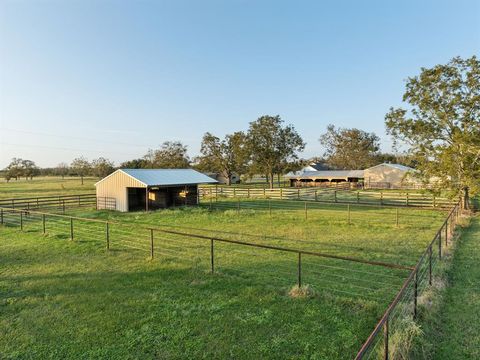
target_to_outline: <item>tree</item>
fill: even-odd
[[[373,133],[369,133],[355,128],[337,128],[333,125],[328,125],[327,130],[319,139],[320,143],[326,148],[324,155],[329,166],[339,169],[361,169],[369,167],[375,164],[375,159],[380,147],[378,136]]]
[[[289,165],[298,160],[298,153],[305,148],[305,144],[300,136],[295,130],[293,125],[289,125],[283,126],[283,120],[278,116],[271,116],[265,115],[250,123],[250,126],[247,135],[247,148],[250,155],[250,173],[267,174],[270,188],[273,188],[273,180],[274,174],[283,174]]]
[[[120,168],[129,169],[136,169],[147,168],[148,166],[147,161],[144,159],[135,159],[127,161],[126,161],[120,164]]]
[[[161,145],[160,149],[154,150],[149,150],[144,158],[148,168],[187,168],[190,166],[190,162],[189,158],[187,154],[187,147],[180,142],[174,142],[166,141]]]
[[[13,158],[9,165],[5,168],[5,178],[9,180],[6,181],[8,181],[13,178],[17,181],[23,174],[23,169],[22,162],[23,160],[19,158]]]
[[[204,171],[219,172],[227,179],[227,184],[230,185],[232,176],[235,172],[240,175],[245,172],[246,165],[248,160],[248,155],[246,147],[246,135],[242,132],[236,132],[230,135],[226,135],[225,139],[221,140],[217,137],[208,132],[207,132],[202,139],[201,150],[202,156],[198,159],[199,161],[198,167]]]
[[[84,176],[88,175],[91,171],[91,165],[88,161],[87,159],[82,156],[81,157],[75,158],[72,162],[70,167],[75,174],[81,177],[81,183],[83,186],[84,182]]]
[[[60,162],[55,169],[55,173],[58,175],[62,176],[62,180],[63,179],[65,178],[65,175],[67,175],[69,170],[68,164],[64,162]]]
[[[102,157],[98,157],[100,158],[93,160],[91,165],[92,167],[92,173],[96,176],[100,178],[102,178],[110,174],[115,170],[114,167],[114,163],[111,161]]]
[[[467,59],[456,57],[445,65],[437,65],[432,68],[422,68],[419,75],[408,78],[403,99],[409,106],[409,110],[401,108],[391,108],[385,117],[387,132],[397,141],[403,142],[409,146],[409,152],[414,158],[426,182],[433,178],[437,179],[436,184],[439,188],[447,187],[464,192],[465,205],[468,206],[468,189],[477,194],[480,189],[480,61],[474,56]]]
[[[22,160],[21,162],[22,174],[25,178],[27,181],[29,177],[31,179],[35,176],[39,174],[39,169],[33,161],[29,160]]]

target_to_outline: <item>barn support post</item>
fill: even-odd
[[[148,212],[149,210],[148,201],[149,203],[148,196],[148,185],[145,189],[145,211]]]

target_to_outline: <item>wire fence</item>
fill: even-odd
[[[216,200],[224,198],[246,198],[288,200],[300,200],[330,203],[342,203],[405,207],[436,208],[451,208],[457,201],[432,194],[422,193],[384,191],[354,191],[342,189],[289,188],[257,188],[230,186],[215,186],[199,186],[199,199],[206,201],[212,199]]]
[[[437,231],[433,239],[422,254],[420,258],[389,306],[357,354],[355,359],[393,359],[402,349],[401,339],[403,334],[407,333],[410,322],[416,320],[418,315],[418,299],[432,284],[433,272],[435,267],[442,258],[445,248],[448,247],[453,239],[454,228],[458,221],[461,211],[461,202],[459,201],[451,210],[441,227]]]
[[[308,250],[256,242],[247,240],[250,235],[240,238],[233,234],[215,234],[191,230],[165,227],[147,227],[124,223],[8,208],[0,208],[0,224],[6,227],[14,227],[26,232],[40,232],[45,235],[59,237],[73,241],[96,241],[110,251],[128,250],[150,259],[156,258],[195,266],[211,273],[220,272],[234,276],[248,277],[249,281],[287,286],[308,284],[315,290],[333,293],[343,297],[367,299],[385,305],[384,300],[392,296],[401,284],[410,267],[390,262],[375,261]]]

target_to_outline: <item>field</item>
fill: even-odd
[[[364,263],[370,261],[408,267],[414,264],[443,221],[446,213],[438,211],[373,207],[350,206],[350,217],[344,204],[317,204],[305,213],[302,202],[281,202],[270,212],[266,207],[266,201],[251,200],[238,209],[235,201],[224,200],[211,209],[208,202],[197,208],[182,208],[146,213],[119,213],[81,209],[68,214],[98,221],[73,220],[74,240],[70,240],[70,218],[46,216],[46,234],[42,235],[40,214],[31,213],[23,219],[24,232],[20,232],[18,214],[6,215],[7,225],[0,230],[2,264],[0,289],[1,293],[0,348],[7,358],[225,358],[291,358],[344,359],[353,357],[409,273],[406,269]],[[307,296],[301,296],[295,287],[298,281],[298,253],[215,241],[215,271],[211,273],[211,243],[208,237],[318,253],[326,257],[302,255],[302,284]],[[105,220],[109,220],[109,251],[105,250]],[[154,259],[150,258],[152,233],[154,237]],[[334,257],[354,258],[355,262]]]
[[[95,191],[93,184],[99,180],[97,178],[85,177],[84,180],[84,185],[81,184],[81,179],[77,177],[66,177],[63,179],[60,177],[36,177],[32,180],[27,180],[23,179],[15,180],[11,180],[7,183],[4,179],[0,179],[0,199],[18,198],[27,197],[45,196],[68,195],[90,193]]]

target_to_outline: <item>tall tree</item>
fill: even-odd
[[[93,160],[91,165],[92,167],[92,173],[96,176],[100,178],[102,178],[110,174],[114,171],[114,163],[111,161],[102,157],[98,157],[100,158]]]
[[[146,161],[148,167],[153,168],[188,168],[190,165],[190,160],[187,153],[187,147],[180,142],[176,141],[177,142],[166,141],[161,145],[160,149],[155,150],[151,150],[146,154],[144,158]]]
[[[201,150],[202,155],[199,159],[198,167],[202,170],[221,173],[227,180],[227,184],[230,185],[232,176],[235,172],[240,175],[245,172],[248,156],[246,144],[246,135],[242,132],[236,132],[230,135],[226,135],[224,139],[222,140],[208,132],[207,132],[202,139]]]
[[[9,165],[6,167],[5,172],[5,177],[7,181],[13,178],[17,181],[23,174],[23,168],[22,164],[23,160],[20,158],[13,158]]]
[[[67,176],[69,169],[69,167],[67,163],[63,162],[60,162],[55,169],[55,170],[56,175],[60,175],[63,180],[66,174]]]
[[[72,161],[71,165],[71,169],[76,175],[81,177],[81,183],[83,186],[84,182],[84,176],[90,174],[91,170],[91,165],[88,161],[87,159],[82,156],[77,158],[76,158]]]
[[[474,56],[467,59],[456,57],[445,65],[437,65],[431,68],[422,68],[419,75],[408,78],[403,99],[409,106],[409,110],[401,108],[391,108],[385,118],[387,131],[397,141],[401,141],[409,145],[409,151],[414,157],[426,182],[435,177],[437,186],[441,188],[449,187],[464,192],[465,203],[468,207],[468,188],[475,193],[480,192],[480,61]]]
[[[282,174],[287,170],[291,163],[296,162],[299,158],[297,154],[305,148],[305,144],[301,137],[296,131],[292,125],[283,126],[283,120],[278,116],[271,116],[265,115],[250,123],[249,129],[247,135],[247,141],[251,164],[250,163],[251,173],[264,174],[268,176],[270,188],[273,188],[274,174]]]
[[[369,167],[375,164],[375,159],[380,147],[378,136],[373,133],[369,133],[355,128],[337,128],[333,125],[328,125],[327,130],[319,139],[320,143],[326,148],[324,155],[329,166],[339,169],[361,169]]]
[[[32,179],[32,178],[40,173],[39,169],[35,163],[34,161],[28,160],[22,160],[21,163],[22,170],[22,174],[25,178],[27,180],[28,178]]]

